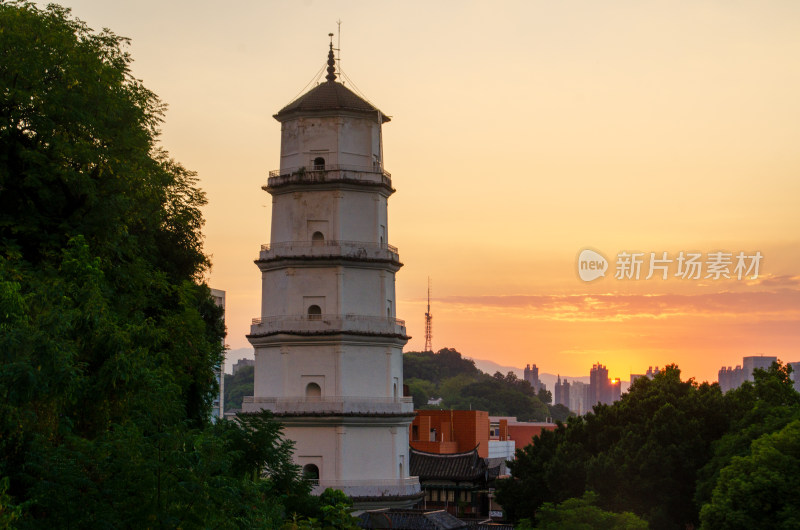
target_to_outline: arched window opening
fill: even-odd
[[[311,382],[306,387],[306,397],[312,399],[317,398],[317,399],[321,397],[321,387],[317,383]]]
[[[310,320],[320,320],[322,313],[320,306],[316,305],[310,305],[307,311],[309,321]]]
[[[393,388],[393,394],[395,399],[397,399],[398,396],[398,392],[397,383],[394,383]]]
[[[313,165],[313,169],[316,170],[324,170],[325,168],[325,159],[322,157],[316,157],[314,160]]]
[[[316,465],[312,464],[308,464],[303,467],[303,476],[308,480],[315,480],[313,481],[319,480],[319,469]]]
[[[324,245],[325,238],[324,237],[323,233],[319,231],[317,231],[313,233],[312,238],[312,246],[320,246]]]

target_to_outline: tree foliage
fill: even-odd
[[[241,409],[244,396],[252,396],[254,387],[254,366],[243,366],[237,370],[236,374],[225,374],[224,379],[224,405],[226,410]]]
[[[604,510],[597,506],[597,495],[592,492],[587,492],[580,498],[570,498],[559,504],[545,503],[538,512],[536,529],[547,530],[559,530],[563,529],[578,530],[592,530],[596,529],[617,530],[645,530],[649,527],[646,522],[631,512],[615,513]],[[522,524],[517,528],[524,529],[526,525]]]
[[[214,369],[221,362],[224,331],[220,313],[202,279],[209,262],[202,249],[203,193],[196,187],[196,177],[158,148],[157,137],[165,106],[131,74],[125,39],[105,30],[97,34],[58,5],[41,9],[27,2],[0,3],[0,438],[1,520],[22,527],[277,527],[292,503],[300,508],[308,503],[308,489],[289,460],[291,445],[282,439],[279,426],[265,416],[246,417],[239,422],[209,423],[211,399],[216,391]]]
[[[797,494],[800,489],[800,420],[795,420],[773,434],[765,434],[753,441],[749,454],[745,456],[735,456],[721,471],[710,502],[703,506],[701,513],[702,528],[726,528],[735,529],[758,528],[800,528],[800,499]]]
[[[565,420],[569,415],[569,410],[562,406],[548,406],[540,400],[542,396],[535,393],[529,382],[518,378],[512,371],[505,374],[498,372],[491,376],[477,369],[472,360],[462,358],[460,353],[449,347],[436,352],[409,352],[404,355],[404,377],[414,398],[415,408],[432,408],[426,405],[430,398],[443,398],[440,406],[447,409],[476,410],[487,410],[491,415],[514,416],[523,421],[543,421],[550,416]]]
[[[475,366],[474,361],[462,358],[461,354],[452,348],[443,348],[436,353],[430,352],[406,352],[403,357],[404,378],[409,379],[414,378],[428,380],[438,385],[446,379],[463,374],[469,376],[477,377],[483,373]]]
[[[712,501],[703,511],[703,522],[710,528],[716,528],[720,513],[728,511],[730,501],[745,493],[755,499],[771,497],[770,508],[783,509],[790,515],[796,505],[788,490],[796,482],[791,445],[780,445],[787,452],[782,456],[754,449],[770,442],[762,441],[800,417],[800,396],[792,388],[787,368],[777,364],[767,371],[756,371],[754,382],[723,395],[718,386],[681,380],[679,368],[670,365],[653,379],[638,378],[621,400],[610,406],[598,405],[586,416],[570,419],[552,432],[544,432],[529,445],[517,451],[517,459],[509,465],[515,478],[500,482],[497,498],[512,519],[528,518],[539,522],[542,506],[581,497],[587,491],[596,491],[598,507],[613,512],[633,512],[657,529],[681,528],[700,523],[700,508]],[[756,480],[767,476],[781,487],[769,487],[769,480]],[[758,475],[756,462],[765,462],[763,473]],[[754,509],[751,521],[758,520],[758,510]],[[750,510],[747,504],[738,506],[743,511]],[[760,500],[748,505],[755,508]],[[741,488],[746,483],[754,489]]]

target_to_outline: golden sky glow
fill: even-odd
[[[391,199],[389,237],[406,265],[397,276],[398,312],[413,337],[406,350],[422,349],[427,275],[433,278],[434,348],[453,346],[467,356],[517,366],[535,362],[543,372],[585,376],[598,360],[623,381],[652,365],[679,364],[686,375],[713,381],[720,366],[741,364],[741,357],[762,353],[797,362],[800,354],[800,3],[792,1],[376,2],[183,2],[74,0],[64,3],[96,30],[105,26],[131,39],[135,75],[170,105],[161,141],[175,159],[197,172],[208,199],[205,249],[214,256],[210,284],[227,292],[228,345],[245,348],[250,318],[260,315],[260,275],[252,261],[269,235],[270,197],[260,189],[269,170],[278,168],[280,124],[270,117],[298,94],[325,62],[329,34],[342,19],[342,68],[368,99],[393,118],[384,128],[385,161],[398,191]],[[759,280],[614,280],[613,262],[606,278],[585,284],[576,274],[576,255],[586,246],[600,251],[612,262],[619,251],[763,253]]]

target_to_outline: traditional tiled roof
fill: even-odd
[[[347,111],[372,115],[376,120],[380,119],[381,123],[389,122],[390,118],[386,116],[371,104],[347,88],[336,80],[335,62],[332,41],[328,56],[327,81],[317,86],[290,103],[273,116],[280,122],[295,116],[310,113],[337,111]]]
[[[278,122],[300,114],[331,111],[347,111],[372,114],[377,120],[380,115],[383,124],[391,120],[371,104],[337,81],[327,81],[318,85],[281,109],[274,117]]]
[[[377,510],[362,513],[359,517],[360,521],[359,526],[366,529],[388,528],[406,530],[460,530],[468,528],[467,524],[443,510],[425,512],[416,510]]]
[[[419,477],[421,481],[440,480],[463,481],[486,481],[488,469],[484,459],[478,456],[477,446],[473,450],[461,453],[445,454],[429,453],[410,448],[410,475]]]

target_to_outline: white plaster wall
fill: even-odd
[[[365,166],[369,167],[373,166],[373,137],[378,133],[374,132],[380,127],[376,122],[364,119],[350,118],[344,118],[339,129],[339,151],[338,156],[340,165]],[[379,154],[376,150],[375,155]]]
[[[337,215],[338,205],[338,196],[342,193],[332,190],[323,191],[295,192],[278,195],[273,198],[273,207],[271,231],[271,243],[298,241],[310,241],[314,230],[322,231],[326,240],[333,239],[342,239],[337,237],[338,225]]]
[[[321,306],[323,314],[340,314],[339,308],[337,267],[303,268],[290,268],[270,270],[262,273],[262,318],[283,315],[307,315],[307,297],[315,297],[314,303]]]
[[[388,237],[387,219],[387,198],[376,192],[368,192],[344,191],[340,200],[339,218],[339,239],[343,240],[377,243],[381,243],[381,236]],[[383,244],[389,243],[384,238]]]
[[[283,379],[284,375],[283,364],[283,358],[280,347],[277,346],[273,347],[259,347],[255,349],[254,396],[280,396],[284,395],[284,386]]]
[[[404,425],[389,427],[385,425],[370,426],[366,425],[345,425],[341,426],[286,426],[285,431],[286,437],[295,441],[294,461],[301,466],[312,462],[320,468],[320,480],[367,481],[389,480],[408,477],[408,427]],[[337,467],[336,460],[340,454],[342,458]],[[403,463],[402,473],[400,467]]]
[[[281,159],[281,170],[299,167],[305,167],[309,168],[317,156],[323,156],[326,165],[341,163],[338,158],[339,148],[339,132],[342,118],[336,117],[313,118],[309,117],[304,117],[284,122],[282,126]]]
[[[339,396],[391,399],[402,397],[402,348],[396,346],[348,344],[336,345],[328,344],[308,345],[287,345],[271,347],[260,347],[256,349],[256,360],[254,396],[286,398],[305,396],[306,385],[311,382],[317,383],[322,391],[322,397]]]
[[[290,276],[287,269],[262,271],[262,287],[261,310],[261,316],[265,318],[271,316],[284,315],[288,314],[288,299],[286,295],[289,289]]]
[[[341,390],[343,395],[354,396],[389,398],[393,397],[389,374],[392,352],[391,348],[380,346],[373,346],[347,345],[342,352],[341,367]],[[401,389],[399,395],[403,395]]]
[[[298,120],[292,120],[281,123],[281,144],[280,169],[302,166],[301,159],[302,144],[301,135],[302,130],[299,126]]]
[[[299,167],[310,168],[317,155],[325,158],[326,165],[336,164],[373,167],[375,161],[380,159],[380,126],[375,119],[370,119],[345,116],[337,117],[300,117],[282,123],[281,159],[280,166],[281,170]]]
[[[343,271],[342,286],[342,314],[369,315],[379,317],[387,317],[387,300],[391,300],[394,308],[394,299],[387,297],[386,284],[393,283],[393,274],[389,272],[375,269],[364,269],[345,267]]]
[[[337,456],[336,426],[310,426],[306,427],[286,426],[284,430],[285,437],[295,442],[293,457],[295,463],[302,466],[311,462],[319,467],[321,480],[336,480],[337,474],[336,464]]]
[[[315,267],[313,268],[297,267],[269,270],[262,273],[262,318],[284,315],[306,315],[310,302],[320,306],[323,314],[360,315],[379,317],[396,317],[395,278],[393,273],[383,270],[341,266]],[[315,300],[308,302],[312,296]]]
[[[349,427],[345,428],[344,445],[342,452],[341,480],[381,480],[399,478],[396,468],[397,464],[394,458],[396,452],[391,447],[399,442],[396,435],[391,432],[401,430],[397,427],[378,426],[374,427],[361,426],[357,428]],[[408,437],[403,441],[408,445]]]
[[[388,377],[392,381],[399,380],[398,391],[398,396],[403,396],[403,370],[402,347],[392,347],[392,354],[390,358],[390,373]]]
[[[323,396],[332,396],[337,395],[337,362],[335,348],[330,345],[321,345],[315,346],[308,345],[300,347],[285,347],[285,364],[279,368],[286,370],[285,380],[286,384],[284,396],[291,397],[304,396],[306,387],[311,382],[317,383],[321,388]],[[270,394],[279,396],[282,394]]]
[[[327,222],[327,230],[321,230],[326,240],[337,240],[367,242],[379,244],[382,237],[384,244],[388,243],[387,198],[376,192],[323,190],[281,194],[273,197],[272,206],[271,243],[294,241],[311,241],[310,223],[322,221]]]

